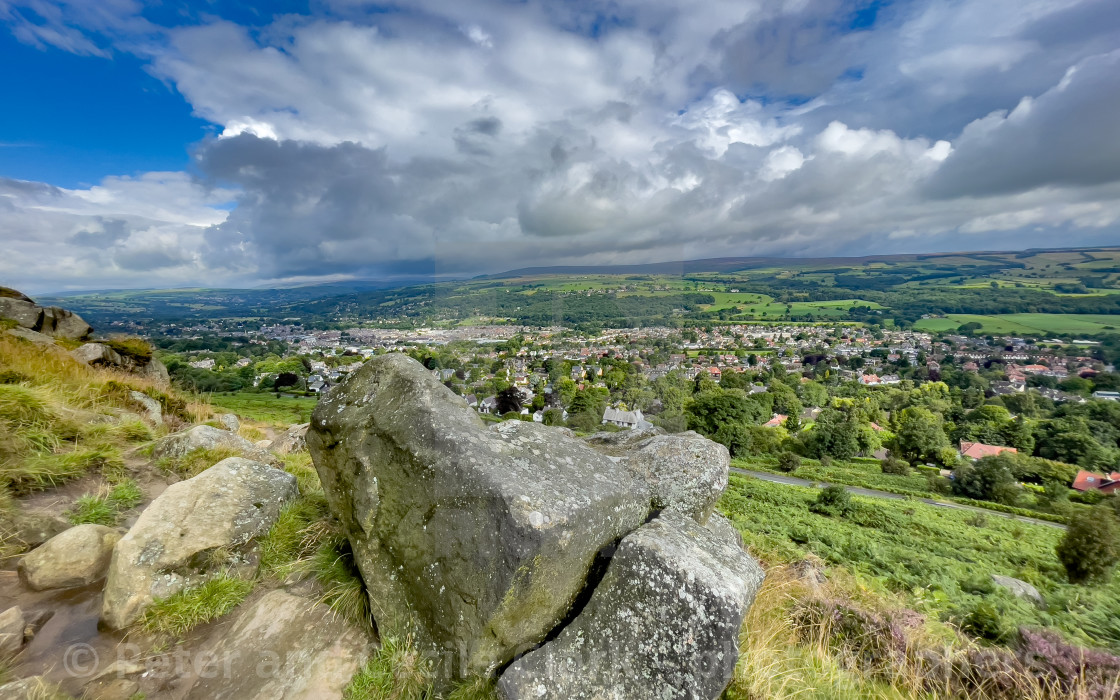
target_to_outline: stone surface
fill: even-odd
[[[682,514],[667,511],[623,540],[586,606],[555,639],[511,664],[499,679],[499,694],[507,700],[647,700],[651,698],[717,699],[729,681],[738,656],[737,639],[742,622],[765,576],[757,563],[742,550]]]
[[[233,433],[237,433],[240,428],[240,420],[236,415],[227,413],[217,415],[216,418],[222,428]]]
[[[369,655],[370,640],[366,632],[357,629],[321,603],[280,590],[269,592],[239,614],[232,627],[207,651],[216,659],[232,659],[229,676],[214,673],[212,678],[199,678],[186,696],[187,700],[341,700],[344,690]]]
[[[650,427],[631,430],[622,430],[615,432],[601,432],[593,434],[585,438],[586,442],[598,450],[612,456],[624,456],[630,453],[639,443],[652,437],[666,434],[662,428]]]
[[[0,614],[0,662],[7,661],[20,651],[24,642],[24,633],[26,622],[23,612],[18,606],[12,606]]]
[[[0,700],[35,700],[40,699],[61,700],[70,696],[61,694],[58,688],[41,676],[34,676],[0,685]]]
[[[306,439],[331,507],[346,530],[367,587],[379,632],[413,631],[422,644],[433,645],[447,663],[440,669],[444,676],[487,673],[537,644],[561,621],[582,588],[598,551],[639,526],[647,516],[650,498],[645,486],[581,441],[534,422],[508,421],[488,430],[478,416],[419,363],[398,352],[372,359],[338,385],[317,407]]]
[[[142,406],[146,417],[149,421],[158,425],[163,423],[162,411],[162,407],[159,401],[139,391],[131,391],[130,396],[134,401]]]
[[[268,447],[269,451],[278,455],[286,455],[306,449],[306,437],[310,424],[306,423],[292,426],[286,431],[270,443]]]
[[[724,516],[718,513],[713,513],[705,523],[705,527],[712,531],[715,535],[724,541],[731,543],[741,548],[743,547],[743,540],[741,532],[737,529],[731,521]]]
[[[114,350],[108,346],[100,343],[91,342],[82,345],[70,353],[73,358],[85,364],[92,365],[99,365],[119,367],[123,364],[123,358]]]
[[[140,692],[140,686],[137,681],[127,678],[106,678],[89,682],[83,688],[82,700],[131,700]]]
[[[268,532],[283,506],[298,494],[294,476],[263,463],[232,457],[222,461],[193,478],[171,485],[142,512],[136,522],[114,549],[106,584],[101,619],[110,628],[121,629],[135,621],[156,598],[163,598],[206,578],[223,567],[244,561],[253,541]],[[214,561],[217,550],[229,554],[230,561]]]
[[[26,329],[22,327],[17,327],[5,331],[8,335],[16,337],[38,345],[48,346],[58,348],[53,338],[47,335]]]
[[[39,332],[50,336],[77,340],[86,339],[94,330],[78,315],[58,307],[45,307],[37,305],[24,296],[12,297],[0,295],[0,318],[9,318],[15,320],[18,325],[29,330]]]
[[[1029,600],[1041,608],[1046,608],[1047,604],[1040,592],[1032,585],[1026,582],[1016,578],[992,574],[991,579],[996,585],[1005,589],[1017,597]]]
[[[62,532],[72,527],[71,523],[66,519],[54,514],[37,511],[19,511],[13,517],[14,539],[28,548],[36,547]]]
[[[187,430],[169,435],[156,442],[152,453],[153,459],[160,459],[165,457],[180,458],[197,449],[225,449],[237,452],[247,458],[268,463],[273,462],[273,457],[265,450],[259,448],[251,442],[234,433],[207,425],[197,425]]]
[[[134,372],[139,375],[152,380],[162,386],[170,386],[170,376],[166,367],[159,359],[152,357],[147,363],[134,369]]]
[[[82,524],[68,529],[52,538],[23,557],[18,565],[21,578],[33,590],[44,590],[89,585],[105,576],[114,547],[121,537],[113,528],[92,524]]]
[[[685,433],[650,437],[636,444],[625,459],[626,466],[635,477],[650,485],[653,508],[672,510],[686,514],[702,523],[707,520],[728,484],[730,457],[727,447],[690,431]]]

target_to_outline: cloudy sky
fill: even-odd
[[[605,264],[756,255],[810,256],[1120,244],[1120,17],[1115,0],[521,0],[414,0],[392,4],[348,0],[272,1],[0,0],[0,237],[0,283],[39,292],[89,288],[249,285],[322,279],[462,276],[541,264]]]

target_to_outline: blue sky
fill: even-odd
[[[860,255],[891,252],[1120,244],[1120,16],[1111,0],[808,0],[796,3],[761,0],[586,0],[582,2],[416,0],[398,5],[347,0],[272,3],[111,0],[0,0],[0,62],[18,69],[0,72],[0,214],[9,252],[0,263],[0,282],[35,291],[107,287],[286,283],[340,278],[475,274],[538,264],[628,263],[732,255]]]

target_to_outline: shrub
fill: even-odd
[[[910,470],[909,464],[903,460],[897,458],[892,455],[889,455],[880,461],[880,465],[882,473],[887,474],[905,476],[909,474]]]
[[[831,485],[820,491],[815,500],[810,506],[811,511],[820,515],[833,517],[847,514],[852,508],[851,496],[843,486]]]
[[[1098,506],[1092,510],[1079,514],[1072,519],[1068,529],[1056,548],[1057,555],[1065,569],[1070,583],[1081,584],[1104,578],[1120,558],[1120,525],[1111,509]]]
[[[786,451],[782,453],[778,459],[777,468],[782,472],[791,473],[797,470],[801,465],[801,458],[796,453]]]
[[[962,627],[965,631],[977,637],[991,641],[1000,642],[1005,640],[1011,635],[1013,631],[1004,620],[1004,616],[996,606],[988,601],[980,601],[972,607],[963,620]]]
[[[829,455],[825,454],[819,458],[819,462],[820,466],[824,467],[828,467],[832,466],[833,460]]]
[[[971,465],[962,466],[955,470],[952,490],[955,495],[973,499],[991,501],[1008,505],[1015,505],[1020,498],[1021,492],[1012,472],[1004,462],[986,457]]]

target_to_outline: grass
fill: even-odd
[[[390,637],[382,639],[379,647],[363,667],[352,679],[343,696],[344,700],[434,700],[441,697],[447,700],[498,700],[494,681],[481,678],[471,678],[458,683],[446,695],[438,695],[433,688],[433,666],[431,660],[419,650],[411,637]]]
[[[309,422],[311,413],[317,403],[317,398],[282,396],[278,398],[272,393],[239,392],[231,394],[212,394],[208,396],[210,403],[216,408],[228,411],[250,420],[287,427],[292,424]]]
[[[208,580],[197,586],[182,590],[166,598],[156,601],[145,613],[140,622],[141,627],[149,633],[171,635],[180,638],[197,626],[223,616],[243,601],[253,589],[255,582],[222,574]]]
[[[120,520],[120,516],[125,512],[137,506],[143,500],[143,495],[135,481],[127,479],[98,494],[84,494],[67,513],[68,520],[75,525],[91,523],[109,526],[115,526]]]
[[[155,465],[164,472],[178,475],[183,478],[190,478],[199,474],[215,464],[227,458],[241,455],[240,451],[230,448],[216,447],[218,448],[196,448],[179,457],[169,455],[156,460]]]
[[[1120,316],[1114,316],[1098,314],[1060,314],[1020,313],[995,315],[950,314],[943,318],[922,319],[914,324],[914,329],[921,331],[941,332],[954,330],[963,324],[973,322],[981,324],[978,333],[985,334],[1047,335],[1052,334],[1093,334],[1113,332],[1120,328]]]
[[[864,587],[899,596],[911,607],[939,621],[961,623],[981,602],[994,606],[1009,631],[1020,625],[1054,629],[1076,643],[1120,652],[1120,582],[1116,577],[1093,588],[1070,585],[1053,551],[1062,533],[1052,528],[910,502],[853,497],[853,510],[845,517],[824,517],[808,509],[818,490],[775,484],[733,474],[719,507],[744,534],[745,543],[763,560],[775,564],[796,561],[811,553],[852,573]],[[991,573],[1019,578],[1037,587],[1048,604],[1041,610],[990,585]]]

